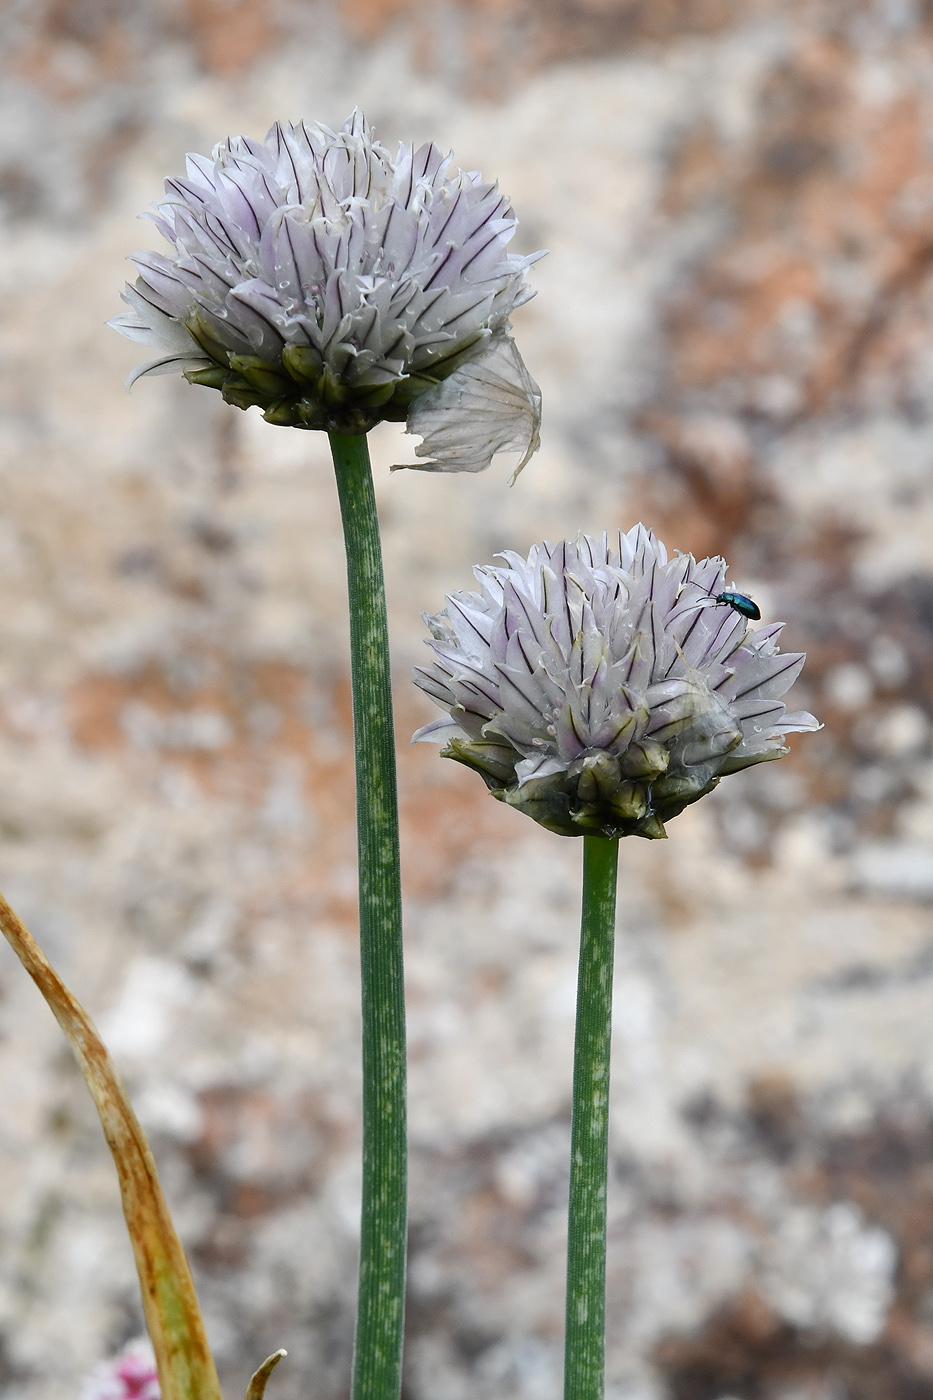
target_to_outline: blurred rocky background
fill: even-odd
[[[926,1400],[933,1395],[933,816],[933,4],[906,0],[5,0],[0,104],[0,885],[103,1027],[151,1135],[201,1292],[228,1396],[280,1344],[290,1352],[271,1385],[277,1400],[346,1395],[354,1286],[359,1087],[351,769],[343,564],[325,439],[269,426],[178,379],[121,387],[137,353],[101,323],[118,310],[127,251],[159,241],[137,218],[184,159],[230,132],[262,135],[276,116],[339,122],[359,103],[385,140],[435,138],[465,165],[499,177],[522,219],[521,248],[550,247],[515,333],[546,398],[543,449],[511,491],[505,459],[480,478],[388,472],[414,445],[389,424],[374,435],[398,686],[411,1026],[412,1256],[406,1400],[557,1400],[580,847],[492,803],[474,776],[405,741],[430,712],[406,678],[422,651],[420,618],[498,549],[646,519],[672,547],[727,555],[733,577],[810,657],[798,698],[827,722],[786,761],[737,776],[673,824],[669,843],[623,842],[613,1102],[609,1400]],[[71,1400],[95,1363],[141,1330],[140,1308],[112,1170],[91,1105],[50,1015],[10,954],[0,956],[0,1388],[12,1400]]]

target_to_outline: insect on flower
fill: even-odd
[[[726,605],[742,616],[753,621],[761,620],[761,612],[757,604],[748,596],[733,590],[725,590],[717,594],[710,593],[709,595],[716,603]]]

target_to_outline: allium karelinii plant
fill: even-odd
[[[123,294],[131,310],[109,324],[162,353],[130,374],[129,384],[146,375],[182,371],[190,382],[220,390],[225,400],[243,409],[257,404],[271,423],[343,434],[362,434],[384,418],[402,422],[425,439],[416,451],[424,470],[479,471],[500,451],[522,451],[527,459],[536,447],[541,397],[508,333],[510,313],[532,295],[525,272],[542,253],[520,256],[507,251],[517,224],[506,199],[476,172],[463,172],[435,145],[401,145],[394,160],[358,111],[336,132],[320,124],[275,123],[263,142],[240,136],[216,145],[211,157],[189,155],[186,177],[166,180],[166,196],[150,215],[173,249],[169,255],[144,251],[131,256],[140,276]]]
[[[625,533],[534,546],[527,558],[505,553],[503,565],[476,569],[481,591],[453,593],[440,614],[427,618],[435,661],[415,673],[415,682],[448,713],[413,736],[445,744],[443,754],[476,770],[495,796],[563,836],[584,836],[583,903],[575,1036],[566,1309],[565,1400],[602,1400],[604,1389],[605,1283],[609,1065],[618,844],[620,836],[664,837],[666,822],[714,788],[723,776],[786,754],[785,735],[820,727],[811,714],[787,712],[781,698],[799,673],[805,657],[778,651],[779,623],[751,630],[738,610],[719,600],[725,585],[725,561],[668,554],[651,532],[640,525]]]
[[[811,714],[787,712],[781,699],[801,670],[804,655],[777,650],[782,623],[751,631],[742,615],[715,599],[725,586],[725,561],[678,554],[671,559],[653,534],[640,525],[626,533],[534,546],[526,559],[508,552],[504,565],[476,569],[481,591],[452,594],[443,612],[429,619],[435,663],[415,671],[415,682],[449,713],[424,727],[413,737],[445,744],[444,754],[477,770],[495,796],[562,835],[665,837],[664,823],[716,786],[721,777],[785,754],[784,735],[819,727]]]
[[[357,111],[338,132],[320,124],[276,123],[263,141],[238,136],[188,160],[187,176],[166,181],[166,196],[151,215],[171,250],[133,255],[139,277],[123,294],[130,310],[109,324],[160,352],[128,377],[181,372],[191,383],[219,390],[225,401],[241,409],[259,407],[270,424],[329,433],[347,551],[357,795],[363,1030],[363,1203],[353,1400],[396,1400],[400,1389],[406,1242],[406,1156],[405,1041],[398,826],[391,686],[380,538],[365,434],[381,420],[400,421],[423,440],[415,450],[420,470],[480,472],[498,452],[521,452],[520,471],[539,444],[540,394],[511,338],[509,317],[531,294],[525,275],[540,253],[522,256],[508,252],[517,222],[505,198],[476,172],[463,172],[433,144],[401,146],[394,160]]]

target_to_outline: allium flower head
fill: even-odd
[[[216,146],[211,157],[189,155],[186,178],[166,180],[166,197],[150,216],[173,248],[169,255],[143,251],[132,256],[140,277],[123,295],[131,310],[109,323],[126,335],[158,348],[161,354],[129,377],[181,370],[189,381],[219,389],[227,401],[242,408],[259,404],[270,423],[345,433],[365,432],[382,418],[408,422],[408,430],[426,437],[416,455],[433,457],[432,432],[444,429],[438,453],[422,469],[478,471],[496,451],[523,450],[527,458],[536,447],[541,397],[508,334],[510,312],[531,296],[525,270],[543,253],[520,257],[507,251],[517,223],[505,198],[476,172],[462,172],[435,145],[401,146],[394,161],[356,111],[337,133],[320,124],[275,124],[263,142],[238,136]],[[492,415],[488,425],[475,417],[477,393]]]
[[[81,1400],[160,1400],[161,1392],[152,1346],[147,1339],[141,1339],[127,1345],[121,1353],[107,1361],[100,1364],[84,1388]]]
[[[801,670],[805,656],[777,650],[782,623],[750,630],[742,617],[714,597],[725,588],[725,561],[677,554],[672,559],[652,533],[640,525],[624,534],[534,546],[527,559],[506,552],[503,566],[475,569],[482,591],[450,594],[445,611],[426,619],[433,637],[434,664],[415,670],[415,682],[450,714],[420,729],[413,739],[445,743],[444,754],[479,771],[493,795],[562,835],[664,837],[664,823],[716,786],[722,776],[785,754],[784,735],[820,727],[811,714],[787,713],[781,699]]]

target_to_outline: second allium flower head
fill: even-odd
[[[187,178],[166,181],[167,195],[151,217],[174,249],[169,256],[147,251],[133,256],[140,277],[123,295],[131,310],[110,322],[121,332],[162,352],[130,377],[181,370],[191,382],[219,389],[226,400],[242,408],[259,405],[271,423],[343,433],[365,432],[381,419],[403,421],[426,440],[417,450],[425,469],[480,471],[499,450],[531,453],[536,449],[541,397],[508,334],[510,313],[532,295],[525,272],[541,253],[521,257],[507,251],[517,223],[505,198],[476,172],[462,172],[435,145],[401,146],[394,161],[358,112],[337,133],[320,124],[275,124],[263,142],[240,136],[217,145],[211,157],[189,156]]]
[[[507,552],[504,566],[476,569],[482,592],[450,594],[446,610],[428,620],[436,661],[415,673],[416,683],[450,713],[418,731],[414,739],[443,742],[445,754],[477,770],[495,795],[559,834],[664,837],[664,823],[716,786],[722,776],[786,753],[784,734],[819,728],[812,714],[787,712],[781,699],[801,670],[804,655],[778,652],[781,623],[750,630],[741,616],[715,600],[724,587],[726,567],[722,559],[669,558],[663,545],[641,525],[624,534],[534,546],[527,559]]]

